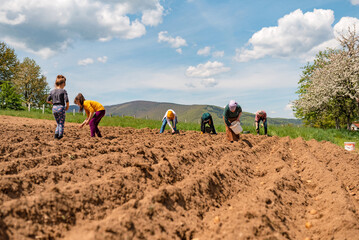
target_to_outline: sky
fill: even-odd
[[[0,0],[0,40],[15,50],[20,61],[27,57],[36,60],[52,89],[58,73],[64,75],[67,79],[66,89],[72,104],[76,94],[81,92],[86,99],[98,101],[104,105],[111,105],[138,100],[143,100],[184,104],[208,104],[223,107],[232,99],[236,100],[245,112],[253,113],[261,109],[266,110],[269,117],[294,118],[290,103],[297,99],[298,82],[305,65],[312,62],[318,52],[327,48],[340,48],[337,37],[346,33],[347,29],[354,26],[359,30],[359,0],[183,0]]]

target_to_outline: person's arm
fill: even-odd
[[[228,114],[229,108],[226,107],[224,111],[223,117],[224,115],[224,120],[227,126],[230,127],[231,125],[231,124],[228,120]]]
[[[47,98],[46,102],[50,104],[53,104],[52,101],[51,93]]]
[[[172,131],[173,134],[174,130],[171,124],[171,122],[166,115],[166,120],[168,124]]]
[[[177,117],[175,114],[174,120],[174,124],[173,128],[175,129],[178,122]]]
[[[66,103],[66,112],[69,108],[69,102],[68,95],[66,90],[64,90],[64,100]]]
[[[95,112],[90,112],[89,111],[88,116],[80,126],[81,129],[84,125],[88,125],[93,116],[94,116]]]
[[[201,118],[201,132],[204,133],[205,133],[205,126],[203,118]]]
[[[240,112],[238,116],[237,121],[241,121],[239,120],[242,114],[242,112]]]

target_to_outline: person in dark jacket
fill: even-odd
[[[217,134],[214,125],[213,120],[211,114],[207,112],[208,113],[203,113],[202,117],[201,118],[201,130],[202,134],[206,132],[206,128],[209,129],[209,133]],[[208,123],[208,127],[206,126]]]
[[[239,134],[234,133],[232,129],[230,127],[232,122],[239,121],[240,117],[242,113],[242,109],[238,103],[233,100],[231,100],[226,106],[223,113],[223,117],[225,124],[226,130],[226,134],[227,138],[230,142],[237,141],[238,141],[240,137]]]

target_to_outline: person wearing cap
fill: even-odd
[[[167,122],[172,131],[172,135],[173,134],[177,132],[176,126],[178,122],[176,113],[172,109],[168,109],[165,114],[162,120],[162,124],[161,128],[160,133],[163,133],[167,124]],[[173,125],[173,127],[172,128],[171,121]]]
[[[238,103],[233,100],[231,100],[226,106],[223,113],[223,117],[225,124],[226,129],[226,133],[227,139],[231,142],[240,140],[239,139],[239,134],[235,134],[230,127],[232,122],[237,121],[239,121],[240,117],[242,113],[242,109]]]
[[[261,120],[262,122],[262,126],[264,126],[264,132],[266,136],[267,134],[267,115],[265,111],[264,110],[260,110],[256,112],[255,117],[255,123],[257,135],[259,135],[259,124]]]
[[[206,124],[210,125],[209,126],[208,129],[209,127],[209,133],[217,134],[214,126],[213,120],[211,114],[207,112],[208,113],[203,113],[202,117],[201,118],[201,130],[202,134],[206,132]]]

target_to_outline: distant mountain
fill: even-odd
[[[76,105],[70,105],[68,110],[67,111],[68,113],[72,113],[74,109],[76,111],[74,112],[79,112],[79,107]]]
[[[173,109],[178,116],[179,121],[187,122],[191,122],[198,123],[203,113],[208,112],[212,115],[214,123],[218,125],[224,124],[222,116],[224,108],[212,105],[185,105],[170,103],[162,102],[140,101],[134,101],[115,105],[105,106],[106,110],[106,115],[130,116],[134,116],[137,118],[145,118],[157,120],[161,120],[163,116],[168,109]],[[301,125],[301,120],[296,119],[274,118],[268,118],[268,123],[274,125],[288,125],[286,124]],[[243,112],[241,119],[241,123],[244,125],[253,125],[254,121],[254,114],[246,112]],[[77,109],[79,108],[75,106]]]

